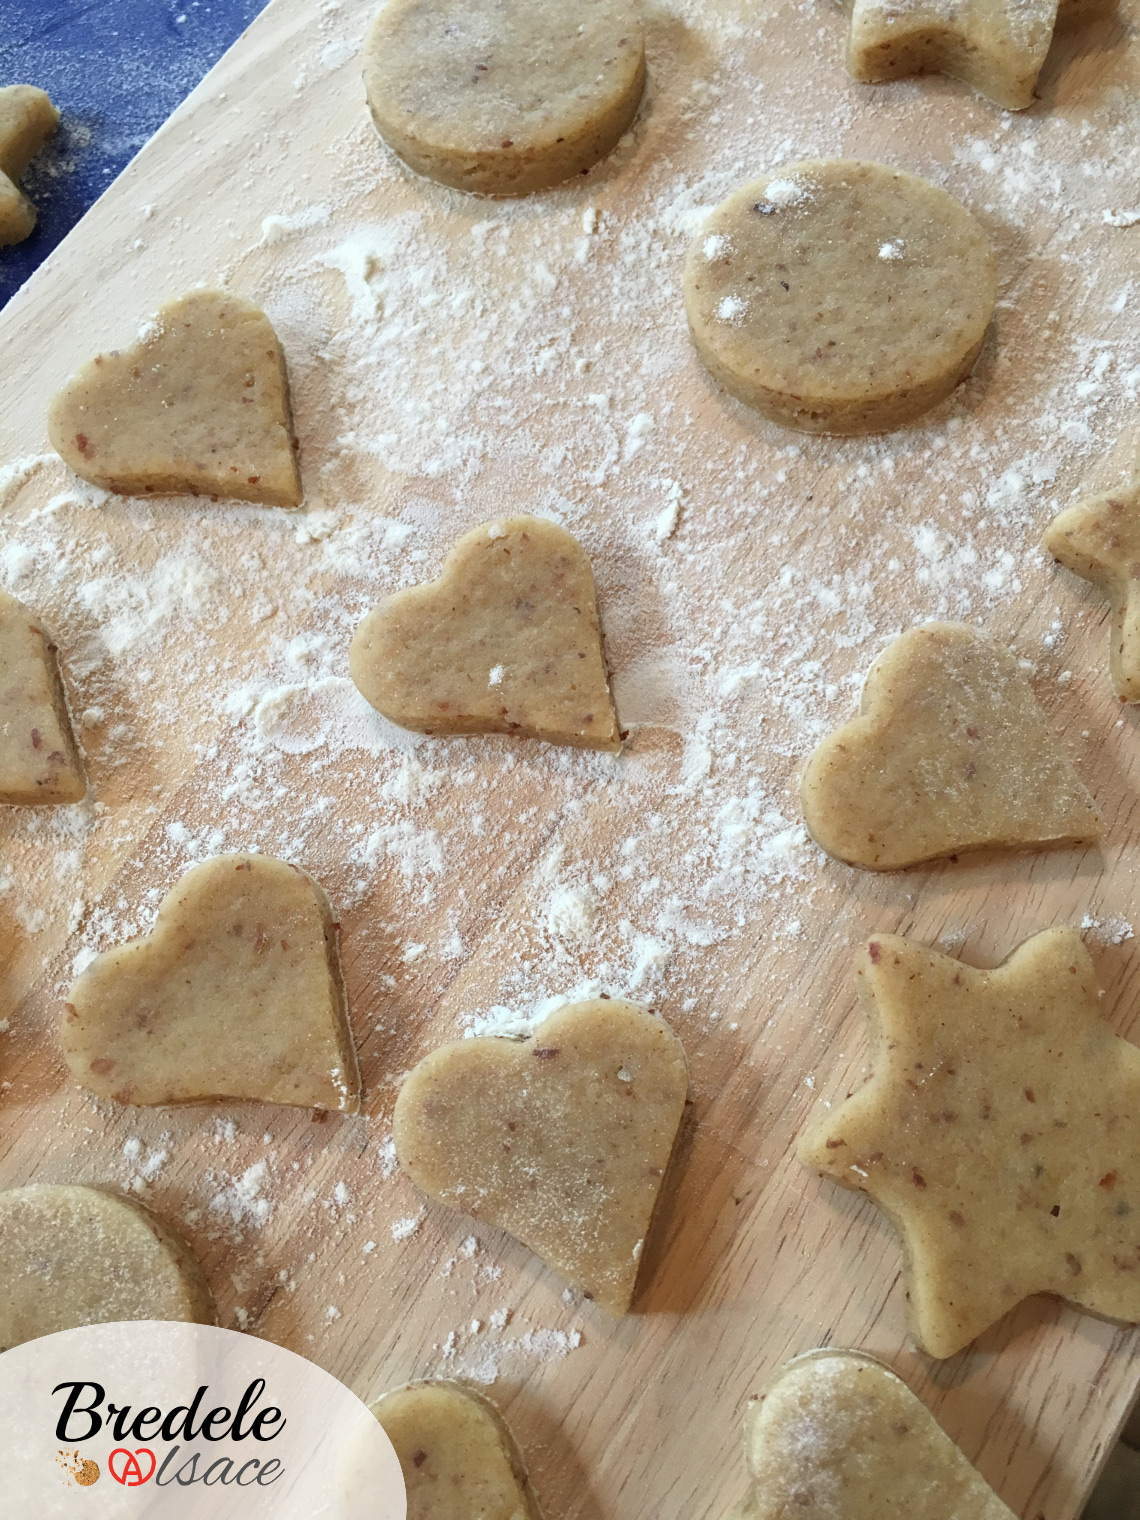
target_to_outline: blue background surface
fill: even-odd
[[[0,0],[0,84],[27,83],[44,88],[63,115],[59,131],[21,181],[39,212],[37,227],[25,242],[0,250],[0,306],[4,305],[260,11],[268,0]]]

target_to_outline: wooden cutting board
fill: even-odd
[[[1029,933],[1059,921],[1085,925],[1116,1030],[1136,1034],[1136,722],[1107,684],[1105,605],[1036,548],[1044,524],[1080,490],[1112,486],[1132,466],[1140,329],[1131,210],[1140,205],[1134,0],[1058,37],[1033,111],[1013,118],[941,78],[867,90],[844,75],[840,10],[808,3],[679,0],[647,10],[652,89],[631,139],[583,182],[514,205],[472,201],[407,176],[371,134],[355,57],[372,0],[275,0],[0,317],[0,569],[54,625],[89,761],[93,801],[49,814],[9,809],[0,821],[0,921],[4,934],[0,1182],[75,1179],[129,1188],[189,1234],[213,1282],[222,1320],[305,1353],[366,1398],[412,1376],[481,1377],[514,1424],[551,1520],[717,1515],[744,1490],[738,1431],[746,1400],[787,1356],[824,1343],[864,1347],[896,1366],[1012,1508],[1029,1520],[1073,1520],[1136,1392],[1137,1334],[1036,1298],[944,1364],[919,1356],[905,1338],[898,1241],[875,1209],[805,1173],[790,1152],[807,1116],[854,1086],[867,1054],[851,981],[851,948],[873,932],[901,931],[991,966]],[[882,440],[803,439],[761,422],[717,393],[690,353],[679,296],[683,253],[704,212],[744,179],[780,162],[833,153],[879,158],[944,183],[983,219],[999,255],[1002,301],[975,379],[923,424]],[[401,1072],[443,1040],[585,986],[636,995],[668,1017],[689,1050],[694,1096],[632,1314],[615,1325],[503,1236],[422,1201],[393,1168],[388,1121]],[[126,1112],[85,1098],[67,1080],[52,1033],[76,959],[145,930],[161,894],[203,854],[251,846],[299,861],[325,884],[339,910],[347,982],[368,1095],[365,1117],[341,1120],[250,1105]],[[794,784],[804,755],[852,709],[863,670],[892,633],[929,616],[964,617],[1011,643],[1110,824],[1101,850],[982,857],[879,879],[827,862],[802,837]],[[592,554],[628,747],[620,762],[488,740],[415,743],[363,712],[344,679],[350,630],[383,591],[429,577],[458,533],[500,512],[533,509],[560,516]],[[124,342],[160,303],[196,283],[224,283],[266,305],[289,354],[308,499],[302,514],[183,501],[128,503],[85,491],[48,452],[47,399],[79,361]]]

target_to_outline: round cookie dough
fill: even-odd
[[[731,394],[776,422],[808,432],[842,434],[887,431],[915,418],[948,396],[970,372],[982,345],[996,299],[996,266],[990,245],[978,221],[950,195],[916,176],[858,159],[794,163],[737,191],[712,213],[689,251],[684,282],[686,312],[697,352],[716,380]]]
[[[632,123],[643,92],[645,69],[642,29],[634,0],[389,0],[373,25],[365,45],[364,82],[374,122],[381,136],[412,169],[443,184],[486,195],[518,195],[550,187],[587,170],[611,150]]]
[[[200,1265],[182,1240],[143,1206],[114,1192],[78,1185],[32,1185],[0,1193],[0,1352],[39,1337],[86,1324],[147,1319],[215,1324],[214,1302]]]

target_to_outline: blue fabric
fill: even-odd
[[[59,131],[21,181],[39,213],[36,229],[25,242],[0,250],[0,302],[2,306],[66,234],[266,4],[265,0],[0,0],[0,84],[27,83],[44,88],[63,115]]]

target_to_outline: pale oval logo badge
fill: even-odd
[[[302,1520],[406,1520],[406,1499],[398,1458],[381,1426],[358,1398],[329,1374],[296,1354],[250,1335],[194,1324],[141,1321],[81,1327],[31,1341],[0,1355],[0,1426],[5,1432],[6,1459],[4,1513],[53,1520],[183,1517]]]

